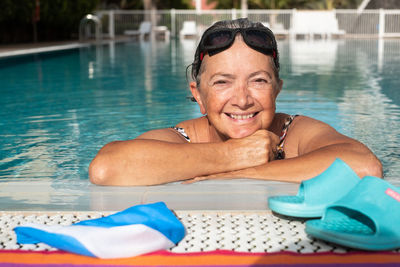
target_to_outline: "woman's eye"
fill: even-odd
[[[250,82],[256,84],[260,86],[263,85],[268,85],[272,83],[272,80],[268,78],[261,77],[259,78],[255,78]]]
[[[251,80],[250,81],[247,85],[253,88],[261,88],[259,89],[269,88],[271,85],[271,80],[270,80],[266,78],[255,78]]]
[[[232,83],[233,82],[227,79],[214,79],[216,80],[211,80],[209,84],[209,85],[214,87],[217,88],[221,88],[219,89],[230,87]]]
[[[267,80],[262,78],[259,78],[255,80],[255,82],[260,83],[268,83],[268,81]]]
[[[228,82],[224,80],[218,80],[213,83],[217,85],[220,84],[225,84]]]

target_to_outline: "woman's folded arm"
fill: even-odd
[[[232,139],[225,142],[207,143],[189,143],[173,129],[161,129],[148,132],[133,140],[112,142],[104,146],[98,153],[89,166],[89,176],[92,183],[100,185],[119,185],[123,186],[136,185],[155,185],[189,179],[195,177],[241,169],[262,164],[268,161],[269,153],[263,144],[268,143],[270,137],[262,132],[256,133],[246,138],[240,139]]]

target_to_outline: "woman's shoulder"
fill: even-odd
[[[298,135],[303,136],[306,132],[308,135],[310,131],[314,132],[328,128],[332,128],[329,125],[321,121],[311,117],[303,115],[293,115],[282,113],[277,113],[274,119],[273,125],[275,131],[280,132],[290,129],[291,135]]]
[[[324,124],[324,123],[316,119],[304,115],[296,114],[276,113],[274,119],[272,126],[282,129],[282,127],[283,127],[289,123],[291,125],[295,125],[303,126],[311,124]]]
[[[206,142],[210,142],[209,129],[209,122],[206,116],[188,120],[179,123],[175,126],[183,129],[190,139],[192,143]]]

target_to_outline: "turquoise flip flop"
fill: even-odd
[[[367,176],[361,180],[359,184],[344,197],[327,208],[322,218],[317,220],[311,220],[306,222],[306,233],[317,238],[334,243],[353,248],[367,250],[388,250],[400,248],[400,189],[377,177]]]
[[[336,159],[323,173],[311,179],[304,181],[300,184],[299,190],[296,196],[273,196],[268,198],[268,204],[270,209],[275,212],[284,215],[293,217],[310,218],[321,217],[326,207],[338,200],[348,193],[361,180],[358,176],[345,162],[340,159]]]

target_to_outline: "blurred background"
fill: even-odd
[[[157,10],[180,9],[204,10],[217,9],[299,9],[320,10],[343,9],[358,9],[362,4],[364,9],[400,9],[400,1],[396,0],[372,0],[368,1],[362,0],[195,0],[197,1],[189,0],[1,0],[0,19],[0,45],[21,43],[75,40],[79,39],[79,24],[81,20],[86,14],[95,12],[97,10]]]

